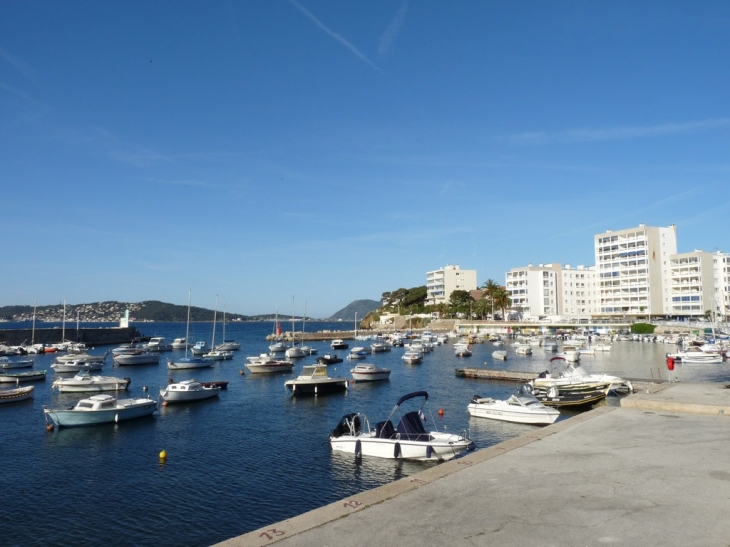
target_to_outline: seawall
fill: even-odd
[[[65,332],[61,328],[39,329],[0,329],[0,344],[12,346],[34,343],[50,344],[62,342],[64,337],[67,341],[82,342],[89,346],[121,344],[129,342],[142,336],[136,327],[116,327],[72,328],[66,327]]]

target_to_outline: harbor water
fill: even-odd
[[[36,355],[34,369],[48,371],[46,382],[36,382],[33,400],[0,405],[0,455],[4,477],[0,503],[0,544],[10,546],[51,545],[206,546],[325,505],[342,498],[408,476],[436,464],[362,458],[331,452],[327,435],[345,413],[363,411],[373,423],[385,419],[401,394],[424,389],[429,395],[426,426],[457,432],[469,428],[478,450],[529,431],[533,427],[469,417],[466,408],[473,394],[504,399],[517,388],[513,383],[457,377],[454,369],[467,367],[539,372],[548,369],[551,354],[536,346],[530,356],[520,356],[507,344],[508,361],[492,361],[492,344],[474,344],[472,357],[458,359],[450,345],[436,347],[420,365],[405,365],[401,359],[403,347],[327,367],[331,376],[348,377],[353,364],[367,362],[393,369],[389,382],[351,383],[347,392],[315,397],[293,397],[283,385],[317,357],[299,358],[292,374],[251,374],[245,367],[245,357],[267,352],[266,336],[272,332],[272,323],[227,323],[225,337],[243,343],[233,360],[217,361],[211,368],[188,371],[168,371],[165,362],[185,351],[163,352],[159,365],[113,366],[110,355],[99,375],[131,377],[130,391],[120,397],[156,395],[169,379],[227,380],[228,386],[217,399],[160,407],[153,417],[100,426],[46,430],[42,407],[69,408],[84,395],[52,392],[51,384],[58,375],[50,368],[54,355]],[[634,379],[667,380],[665,353],[676,347],[657,343],[615,342],[611,351],[581,358],[587,372],[604,372]],[[672,374],[679,381],[730,381],[730,365],[678,365]],[[164,336],[168,342],[185,335],[185,323],[136,323],[145,336]],[[212,323],[194,323],[189,339],[212,341]],[[309,323],[307,331],[344,328],[342,324]],[[327,342],[311,342],[321,355],[332,352]],[[99,355],[112,348],[100,347],[90,351]],[[370,342],[350,340],[350,348]],[[162,462],[158,456],[163,449],[168,457]],[[568,419],[574,412],[564,412],[560,419]]]

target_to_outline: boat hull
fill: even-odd
[[[294,366],[293,363],[282,364],[273,363],[259,364],[253,363],[244,365],[249,369],[250,372],[255,374],[262,373],[287,373],[291,372]]]
[[[325,381],[311,381],[294,379],[285,382],[285,386],[291,391],[293,395],[316,395],[346,391],[348,386],[347,379],[329,379]]]
[[[167,365],[169,370],[183,370],[203,368],[207,368],[212,367],[214,362],[209,360],[194,358],[190,358],[188,359],[182,359],[178,361],[168,361]]]
[[[421,461],[443,461],[452,459],[471,446],[471,441],[461,436],[442,433],[430,433],[431,441],[412,441],[405,439],[390,439],[376,438],[372,432],[355,436],[343,436],[330,439],[331,448],[336,451],[371,457],[376,457],[390,459],[403,459]]]
[[[127,390],[131,381],[129,378],[106,378],[98,380],[93,379],[87,380],[78,380],[72,378],[68,379],[55,380],[52,386],[62,393],[87,392],[120,391]]]
[[[118,401],[117,408],[100,410],[56,410],[44,409],[45,416],[59,427],[76,427],[118,422],[152,415],[157,408],[157,402],[150,399],[130,399]]]
[[[26,400],[32,398],[34,393],[34,386],[29,386],[8,390],[0,390],[0,404],[7,403],[11,403]]]
[[[36,381],[45,380],[47,371],[43,370],[44,371],[32,371],[16,373],[0,373],[0,383],[15,383],[19,381],[23,382],[26,381]]]
[[[116,364],[122,366],[149,364],[159,364],[160,358],[159,353],[148,353],[139,355],[129,354],[121,354],[115,355],[113,359]]]
[[[561,413],[551,408],[536,409],[531,411],[526,411],[514,410],[496,405],[472,403],[468,405],[467,410],[471,416],[502,421],[535,425],[549,425],[555,422]]]
[[[168,403],[181,403],[198,401],[212,398],[218,396],[221,390],[220,386],[215,386],[213,387],[205,387],[204,389],[195,391],[185,391],[175,392],[164,390],[160,390],[160,395],[163,400]]]

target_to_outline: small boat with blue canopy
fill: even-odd
[[[336,428],[330,432],[329,437],[332,449],[338,451],[353,453],[357,456],[372,456],[393,459],[402,459],[426,461],[440,461],[452,459],[466,450],[473,450],[474,445],[470,438],[470,433],[467,429],[457,434],[426,430],[424,423],[427,419],[423,411],[428,399],[428,392],[418,391],[404,395],[400,398],[386,420],[377,423],[372,428],[367,416],[361,413],[353,413],[343,416]],[[409,401],[420,401],[418,408],[404,413],[395,427],[392,420],[403,404]],[[435,423],[432,415],[430,420]]]

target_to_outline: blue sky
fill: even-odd
[[[679,251],[730,251],[730,100],[730,2],[412,1],[133,1],[18,2],[0,0],[0,167],[3,211],[0,230],[4,260],[0,286],[0,305],[159,300],[185,305],[190,288],[194,305],[212,308],[217,295],[231,313],[290,312],[292,296],[299,314],[325,318],[357,298],[379,299],[382,292],[425,284],[425,273],[451,263],[477,270],[479,284],[490,278],[502,283],[509,268],[548,262],[593,265],[593,234],[637,226],[677,226]]]

